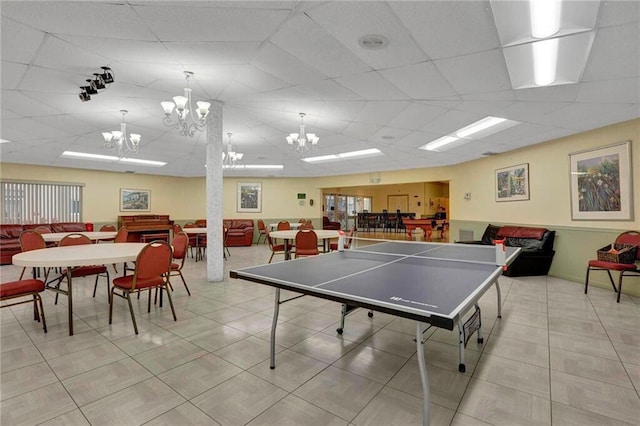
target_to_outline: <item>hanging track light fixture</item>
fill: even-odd
[[[102,134],[104,138],[104,149],[112,151],[116,151],[119,157],[123,157],[126,154],[137,153],[140,141],[141,141],[141,135],[132,133],[132,134],[127,135],[125,117],[128,111],[126,110],[119,110],[123,117],[120,126],[120,131],[103,132]]]
[[[163,122],[166,126],[179,129],[179,135],[193,137],[197,131],[203,131],[206,125],[206,119],[209,113],[210,103],[202,101],[196,102],[196,116],[194,116],[191,95],[192,90],[189,87],[189,79],[193,76],[193,72],[188,71],[184,71],[185,78],[187,82],[184,91],[184,96],[177,96],[173,97],[173,102],[170,101],[160,102],[165,114]],[[173,118],[173,111],[175,107],[177,120]]]
[[[99,90],[104,90],[108,88],[108,85],[114,82],[114,75],[111,69],[106,66],[100,68],[104,71],[101,73],[93,73],[94,78],[85,79],[88,85],[84,86],[80,86],[79,99],[83,102],[91,100],[91,95],[99,94]]]
[[[289,150],[296,151],[303,157],[305,153],[314,152],[317,150],[317,145],[320,138],[313,133],[306,133],[304,122],[305,113],[298,113],[301,119],[299,133],[292,133],[288,136],[286,138]]]

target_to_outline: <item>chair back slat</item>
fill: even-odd
[[[174,236],[173,243],[173,259],[184,259],[187,253],[188,245],[189,241],[188,237],[184,232],[180,232]]]
[[[91,239],[85,235],[77,233],[73,233],[75,234],[70,234],[63,237],[59,242],[59,246],[64,246],[81,245],[92,244]]]
[[[148,244],[144,247],[138,255],[136,261],[136,266],[134,276],[138,279],[146,279],[158,277],[169,273],[171,267],[172,251],[171,247],[167,242],[161,241],[156,241]]]
[[[629,244],[638,246],[639,248],[636,259],[640,261],[640,232],[634,231],[626,231],[619,235],[616,239],[616,243],[621,244]]]
[[[289,222],[287,221],[280,221],[277,226],[277,229],[278,231],[283,230],[291,230],[291,226]]]
[[[44,239],[41,234],[33,230],[27,230],[20,233],[19,240],[22,252],[47,248],[46,243]]]
[[[121,227],[118,231],[115,237],[114,242],[117,243],[126,243],[128,238],[128,231],[125,227]]]

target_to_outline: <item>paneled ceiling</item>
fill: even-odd
[[[2,120],[0,152],[2,162],[192,177],[205,175],[206,139],[202,133],[190,139],[163,125],[160,102],[182,93],[185,83],[183,70],[196,74],[191,82],[194,100],[217,100],[223,103],[223,133],[232,132],[235,150],[244,153],[245,164],[283,164],[283,171],[224,170],[226,176],[321,176],[452,165],[480,158],[487,152],[501,153],[611,124],[640,117],[640,1],[607,1],[599,4],[593,45],[579,83],[513,90],[505,61],[490,1],[355,1],[345,2],[239,1],[1,1],[1,88]],[[159,168],[61,158],[63,150],[105,154],[101,132],[119,129],[121,108],[127,110],[128,131],[143,135],[139,158],[168,162]],[[307,130],[320,136],[318,156],[377,147],[383,156],[309,165],[288,149],[284,137],[299,128],[299,112],[305,112]],[[516,120],[522,123],[501,132],[443,152],[424,151],[418,147],[489,115]],[[111,67],[116,81],[87,102],[79,101],[79,87],[103,66]],[[383,35],[389,42],[385,49],[369,50],[360,46],[359,38],[369,34]]]

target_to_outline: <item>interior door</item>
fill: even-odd
[[[409,206],[409,197],[406,193],[405,195],[389,195],[388,197],[387,208],[390,213],[393,212],[395,213],[398,210],[403,213],[408,212]]]

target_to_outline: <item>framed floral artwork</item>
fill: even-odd
[[[259,182],[238,182],[237,187],[237,212],[261,212],[261,206],[262,184]]]
[[[631,144],[629,140],[624,142],[569,154],[571,214],[573,220],[633,220],[633,202],[631,156]]]
[[[496,185],[495,192],[497,202],[529,200],[529,165],[527,163],[495,170],[495,181]]]

